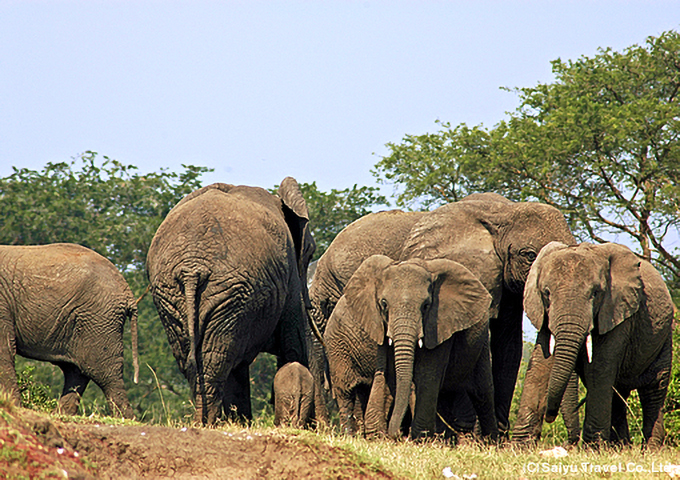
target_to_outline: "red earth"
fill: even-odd
[[[397,478],[393,474],[375,466],[359,461],[353,453],[323,444],[307,435],[286,434],[275,430],[267,434],[255,433],[249,430],[230,432],[218,429],[196,428],[175,428],[146,425],[115,425],[63,422],[50,416],[19,408],[0,409],[0,478],[134,479],[138,478],[245,479],[267,478],[278,479],[384,479]]]

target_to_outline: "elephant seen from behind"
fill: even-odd
[[[50,362],[59,367],[64,375],[64,387],[58,406],[60,412],[70,415],[77,414],[80,399],[91,379],[103,390],[112,414],[132,418],[134,414],[126,393],[123,376],[123,328],[126,320],[130,318],[135,384],[138,376],[137,329],[137,307],[135,299],[125,279],[110,261],[88,248],[73,244],[50,244],[38,246],[0,246],[0,357],[0,385],[11,394],[16,404],[20,401],[15,369],[15,354],[37,360]]]
[[[542,387],[541,394],[546,395],[545,419],[549,422],[554,421],[570,376],[576,370],[587,390],[582,438],[586,444],[597,444],[608,441],[626,443],[630,442],[625,402],[632,390],[637,390],[643,413],[643,437],[650,446],[659,446],[664,439],[663,407],[670,378],[672,343],[673,303],[664,281],[651,264],[639,258],[627,247],[612,243],[570,246],[553,242],[542,249],[532,268],[527,281],[524,304],[527,315],[538,331],[539,344],[543,351],[543,358],[553,356],[548,378],[535,378],[532,382]]]
[[[445,259],[396,261],[382,255],[373,255],[364,261],[352,276],[345,288],[343,296],[333,312],[324,337],[327,346],[333,389],[339,405],[341,421],[347,430],[352,431],[351,419],[358,399],[365,410],[364,420],[367,433],[385,432],[392,437],[400,437],[402,423],[410,403],[413,385],[415,396],[409,434],[414,439],[435,433],[438,401],[461,389],[469,394],[478,415],[483,435],[495,438],[498,434],[493,405],[493,393],[488,340],[488,316],[491,297],[479,280],[461,264]],[[388,426],[386,422],[387,388],[394,402]],[[366,393],[369,382],[371,389],[367,399]]]
[[[189,382],[196,408],[195,421],[212,425],[222,414],[251,420],[249,365],[261,351],[277,355],[279,366],[295,361],[307,366],[307,322],[306,307],[309,303],[306,282],[307,269],[315,247],[308,223],[310,215],[296,179],[286,177],[274,195],[263,188],[216,183],[202,188],[188,195],[173,208],[156,232],[148,251],[147,271],[155,304],[179,367]]]
[[[307,368],[297,362],[292,362],[284,365],[277,371],[273,382],[275,415],[274,422],[276,426],[290,426],[300,428],[309,426],[314,414],[314,383],[312,375]]]

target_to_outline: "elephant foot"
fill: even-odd
[[[55,410],[57,414],[73,416],[77,414],[80,401],[80,396],[75,393],[71,393],[61,397]]]

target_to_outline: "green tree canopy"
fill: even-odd
[[[680,208],[680,35],[673,30],[656,37],[649,37],[643,46],[634,45],[621,52],[601,48],[593,58],[582,57],[574,61],[552,61],[555,82],[514,90],[520,98],[520,106],[494,128],[442,125],[438,133],[415,136],[407,135],[400,144],[388,143],[390,153],[376,164],[373,173],[384,183],[395,183],[398,188],[397,204],[405,206],[439,205],[478,191],[494,191],[515,200],[536,200],[553,205],[563,211],[577,237],[598,242],[612,240],[637,246],[638,253],[662,269],[669,279],[680,279],[680,260],[677,255]]]
[[[97,162],[97,152],[87,151],[71,162],[48,163],[41,172],[15,167],[13,175],[0,179],[0,244],[23,245],[65,242],[78,243],[96,251],[110,260],[122,271],[142,270],[149,244],[157,228],[172,207],[187,194],[201,186],[199,179],[209,168],[184,165],[185,171],[179,174],[165,171],[140,175],[135,173],[136,167],[128,166],[104,156],[102,162]]]

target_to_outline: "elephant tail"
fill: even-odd
[[[207,276],[205,272],[194,270],[182,273],[181,279],[184,285],[185,301],[186,308],[189,339],[189,352],[185,366],[187,379],[193,384],[195,381],[198,370],[197,365],[196,353],[198,341],[197,336],[197,327],[196,329],[198,304],[197,297],[197,291],[200,284]]]
[[[132,354],[134,373],[134,383],[138,385],[139,371],[138,344],[138,313],[137,302],[128,308],[128,314],[130,321],[131,334],[132,348]]]

